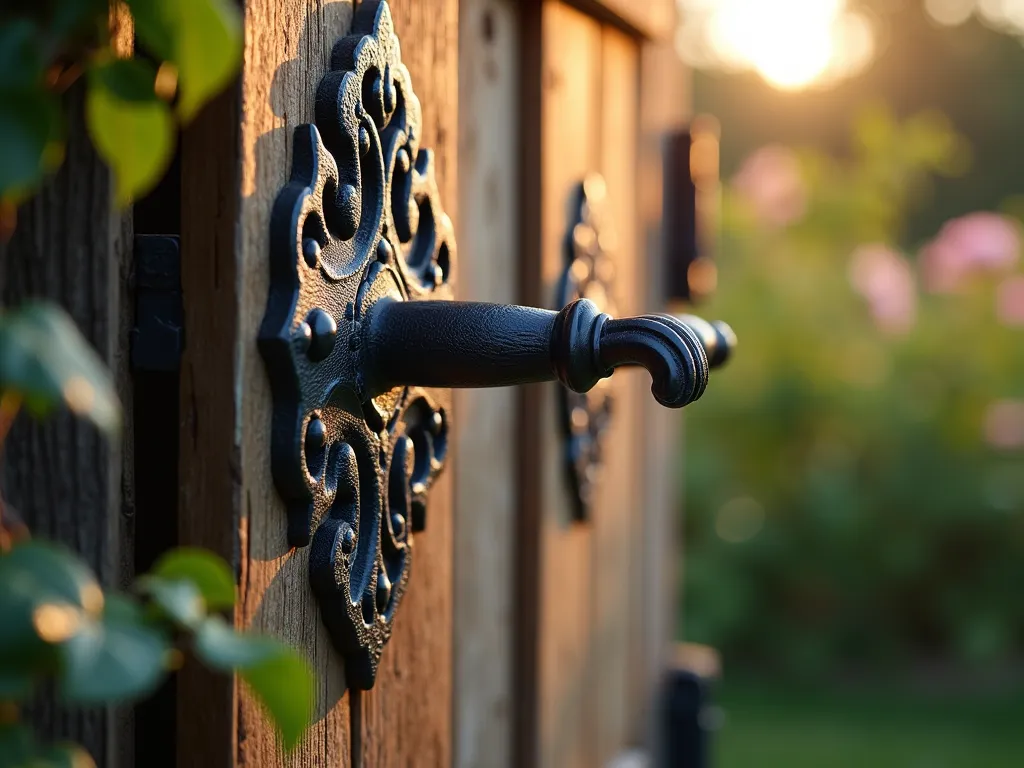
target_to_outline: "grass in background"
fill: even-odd
[[[714,739],[711,764],[716,768],[953,768],[1021,768],[1024,764],[1024,692],[1005,694],[936,695],[881,690],[823,691],[783,689],[767,684],[732,682],[720,685],[714,696],[724,712],[724,724]]]

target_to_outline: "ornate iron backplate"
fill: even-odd
[[[611,231],[607,221],[606,183],[601,175],[594,173],[588,175],[576,190],[572,217],[565,241],[566,267],[559,285],[558,306],[562,307],[577,299],[589,299],[603,312],[614,315],[615,310],[612,293],[615,265],[610,252]],[[568,474],[574,497],[574,517],[579,520],[587,520],[594,491],[602,466],[602,438],[612,416],[614,401],[610,379],[605,378],[587,393],[578,393],[565,388],[560,388],[560,408],[565,438],[565,451]]]
[[[288,538],[293,547],[311,545],[310,579],[326,625],[345,662],[347,684],[364,689],[372,687],[382,651],[409,580],[414,551],[413,536],[427,524],[426,496],[445,459],[448,431],[443,393],[408,385],[379,394],[368,390],[362,372],[361,325],[373,304],[383,298],[397,301],[451,298],[450,280],[456,255],[452,227],[439,202],[430,150],[421,147],[421,108],[404,65],[387,3],[362,1],[355,12],[351,33],[334,45],[330,70],[316,88],[315,125],[301,125],[294,132],[292,176],[276,199],[271,218],[271,288],[259,340],[273,392],[272,468],[275,485],[288,506]]]

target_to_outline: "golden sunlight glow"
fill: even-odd
[[[678,40],[679,49],[684,58],[698,66],[717,66],[735,70],[754,70],[769,83],[781,89],[793,90],[829,83],[860,71],[872,58],[874,43],[871,26],[864,17],[848,9],[845,0],[679,0],[683,21]]]

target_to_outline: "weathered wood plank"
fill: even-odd
[[[242,559],[240,578],[241,601],[239,623],[280,637],[308,654],[317,677],[316,723],[303,744],[289,757],[288,764],[298,766],[344,766],[350,763],[350,715],[341,663],[332,647],[308,583],[308,549],[290,552],[285,540],[285,510],[273,486],[270,471],[269,417],[271,404],[268,381],[255,341],[268,295],[269,216],[274,199],[290,174],[293,127],[312,120],[315,89],[327,69],[332,45],[347,32],[351,22],[352,3],[303,0],[249,0],[246,11],[246,64],[242,82],[241,191],[239,259],[240,313],[240,370],[236,385],[242,394],[237,425],[242,473],[240,536]],[[242,694],[239,709],[239,764],[269,766],[283,763],[275,737],[263,723],[262,713],[251,697]]]
[[[183,286],[190,339],[202,328],[203,337],[187,346],[182,372],[181,541],[206,545],[231,558],[238,570],[240,599],[235,624],[276,635],[308,654],[317,677],[316,722],[303,744],[286,760],[256,701],[230,681],[219,684],[202,674],[183,675],[179,703],[181,765],[188,764],[200,748],[208,765],[293,766],[347,766],[350,762],[350,713],[340,661],[332,648],[308,584],[308,550],[289,551],[285,538],[285,513],[270,476],[270,391],[255,341],[269,291],[268,231],[272,202],[290,174],[292,129],[298,124],[312,121],[315,89],[328,64],[331,46],[350,27],[351,2],[248,0],[245,9],[245,58],[239,86],[204,113],[185,137],[183,164]]]
[[[638,422],[643,401],[650,398],[648,374],[635,369],[617,372],[610,382],[615,398],[615,412],[604,438],[604,466],[592,517],[590,653],[587,674],[588,733],[595,765],[603,765],[628,745],[628,730],[633,715],[629,710],[628,681],[630,603],[636,598],[629,585],[632,550],[629,543],[642,535],[643,523],[641,460],[645,449]],[[646,311],[640,294],[645,290],[638,270],[636,176],[638,105],[638,46],[635,40],[607,24],[601,32],[600,170],[607,184],[608,241],[616,268],[613,289],[618,315],[633,315]]]
[[[13,306],[28,298],[45,298],[63,305],[111,369],[126,412],[126,427],[120,442],[103,438],[93,427],[62,412],[42,422],[20,415],[4,443],[3,502],[19,513],[34,535],[64,543],[75,551],[96,571],[104,588],[123,588],[133,576],[130,518],[121,511],[131,511],[131,394],[127,344],[131,310],[128,292],[132,252],[131,212],[113,207],[113,176],[93,150],[84,121],[84,84],[74,85],[65,98],[68,140],[64,165],[18,213],[18,224],[9,242],[0,243],[0,289],[4,305]],[[132,765],[130,710],[65,708],[46,696],[31,707],[31,720],[43,739],[69,739],[83,745],[101,766]],[[128,18],[114,13],[112,27],[115,49],[131,50],[132,29]]]
[[[601,20],[618,26],[629,32],[646,38],[663,42],[670,42],[674,34],[677,16],[675,0],[645,0],[641,3],[634,0],[566,0],[571,4]]]
[[[535,704],[539,725],[540,765],[569,768],[595,765],[587,723],[587,676],[590,648],[591,528],[571,522],[572,505],[565,476],[563,445],[554,386],[545,386],[540,393],[537,409],[525,416],[539,420],[539,440],[535,450],[523,452],[539,464],[541,512],[539,546],[535,549],[526,544],[522,557],[534,558],[541,570],[541,587],[538,599],[539,620],[538,699]],[[543,3],[542,158],[540,300],[549,307],[565,265],[564,242],[570,208],[577,184],[600,164],[600,80],[601,26],[594,19],[557,2]]]
[[[393,635],[384,652],[375,688],[354,698],[353,727],[358,733],[358,749],[353,751],[354,766],[446,766],[452,763],[453,700],[452,696],[453,554],[453,476],[458,458],[454,453],[447,458],[447,469],[430,493],[429,522],[424,532],[415,534],[416,553],[408,589],[395,620]],[[458,104],[458,9],[456,0],[391,0],[390,5],[405,62],[423,109],[422,145],[435,151],[437,183],[445,209],[453,221],[459,221],[457,176]],[[455,424],[462,420],[461,413],[454,413]]]
[[[457,391],[455,522],[455,605],[454,609],[455,765],[464,768],[505,768],[511,765],[512,671],[513,555],[515,548],[517,395],[512,389]],[[462,298],[503,303],[516,303],[518,263],[518,94],[519,34],[516,3],[509,0],[463,0],[460,4],[459,117],[459,285]]]

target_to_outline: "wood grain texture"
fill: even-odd
[[[204,754],[204,765],[295,766],[349,766],[350,714],[341,664],[330,643],[308,584],[308,550],[289,551],[285,539],[285,512],[270,477],[270,391],[255,341],[266,303],[269,279],[268,238],[271,204],[290,173],[292,131],[297,124],[312,121],[315,88],[327,66],[332,44],[349,29],[352,9],[350,2],[251,0],[245,6],[245,57],[239,84],[207,108],[186,134],[183,145],[183,282],[188,342],[182,369],[182,422],[180,531],[182,542],[205,545],[230,558],[238,572],[240,597],[235,624],[277,636],[308,654],[317,678],[315,723],[300,747],[286,757],[259,706],[242,686],[187,668],[181,678],[179,704],[179,765],[192,765],[197,750]]]
[[[642,459],[646,448],[637,426],[643,403],[650,398],[650,377],[639,369],[618,370],[611,381],[616,393],[615,412],[604,438],[604,465],[591,522],[591,558],[590,589],[591,615],[587,677],[588,737],[594,765],[603,765],[628,745],[628,732],[634,714],[629,710],[628,679],[630,623],[630,605],[637,595],[630,590],[631,541],[643,535]],[[607,24],[602,29],[601,49],[600,154],[598,167],[607,183],[610,251],[616,267],[614,294],[619,315],[634,315],[644,312],[642,275],[638,273],[636,140],[638,116],[638,46],[635,40]]]
[[[517,505],[514,525],[515,547],[513,559],[513,612],[514,620],[513,667],[512,765],[528,768],[538,765],[540,724],[537,703],[541,688],[539,677],[541,648],[539,603],[542,585],[539,551],[542,539],[543,493],[538,452],[541,441],[541,422],[534,417],[545,397],[545,388],[541,386],[519,387],[517,400],[519,416],[516,433],[517,478]],[[542,198],[544,190],[544,124],[544,0],[518,1],[520,45],[518,62],[519,78],[518,158],[519,162],[519,247],[518,269],[520,302],[529,306],[542,306],[548,300],[540,273],[543,261]]]
[[[529,415],[539,420],[539,440],[531,459],[540,463],[541,540],[536,551],[541,574],[539,605],[539,692],[535,705],[539,723],[540,765],[561,768],[595,766],[588,720],[587,681],[590,658],[592,535],[591,527],[571,522],[572,506],[565,474],[562,436],[558,416],[556,386],[550,385],[542,388],[537,409]],[[540,278],[542,301],[550,306],[565,264],[563,245],[575,188],[587,173],[599,167],[601,110],[601,25],[593,19],[557,2],[543,3],[542,138],[541,251]],[[529,549],[522,556],[532,557]]]
[[[506,768],[511,765],[512,687],[513,554],[515,549],[516,393],[509,389],[456,391],[456,443],[458,463],[455,479],[455,580],[454,631],[455,765],[461,768]],[[517,301],[518,220],[517,126],[519,34],[516,3],[511,0],[461,0],[459,18],[460,51],[459,64],[459,287],[462,298],[508,304]]]
[[[235,224],[238,209],[237,128],[239,100],[237,84],[208,105],[182,135],[181,241],[181,273],[186,340],[181,364],[179,394],[179,455],[178,544],[208,548],[238,567],[239,486],[241,470],[234,435],[237,416],[233,383],[238,361],[233,353],[239,332]],[[235,750],[234,683],[230,677],[214,674],[190,660],[177,676],[177,765],[190,766],[200,750],[212,766],[231,766]]]
[[[395,619],[394,632],[383,654],[375,688],[353,697],[353,729],[357,735],[353,766],[449,766],[453,759],[452,637],[453,616],[453,475],[459,459],[457,454],[447,457],[447,469],[430,492],[430,521],[425,531],[416,535],[416,553],[410,584]],[[456,0],[391,0],[390,5],[402,49],[402,56],[423,109],[422,145],[434,149],[438,187],[445,210],[453,221],[458,221],[458,170],[456,161],[458,136],[458,8]],[[454,423],[462,421],[462,415],[455,410]]]
[[[237,246],[238,338],[232,349],[239,363],[232,383],[236,412],[233,434],[241,470],[238,540],[240,566],[238,624],[275,635],[308,654],[317,680],[315,723],[302,744],[285,759],[273,731],[266,724],[258,704],[243,690],[239,692],[237,763],[248,766],[346,766],[350,764],[350,711],[341,662],[331,644],[309,585],[307,549],[290,551],[285,540],[285,510],[270,477],[270,429],[271,397],[263,363],[256,346],[257,331],[265,309],[269,276],[269,217],[274,199],[290,174],[293,129],[300,123],[312,122],[315,90],[328,65],[331,47],[351,26],[352,3],[314,0],[249,0],[246,5],[245,64],[242,79],[240,203]]]
[[[114,208],[112,175],[95,153],[87,135],[83,113],[85,88],[80,82],[66,94],[67,141],[65,163],[18,212],[18,225],[10,241],[0,244],[0,292],[5,306],[14,306],[29,298],[46,298],[64,307],[110,368],[129,420],[120,440],[109,441],[88,424],[63,412],[39,422],[21,414],[4,444],[3,493],[4,504],[17,511],[35,536],[58,541],[72,548],[94,570],[105,588],[123,588],[133,576],[130,520],[121,510],[131,510],[131,411],[127,340],[131,317],[128,296],[132,236],[130,211]],[[101,766],[132,765],[130,708],[71,708],[57,705],[50,696],[41,696],[29,709],[30,720],[42,739],[68,739],[83,745]],[[132,30],[130,24],[116,14],[111,18],[115,49],[130,50]]]

